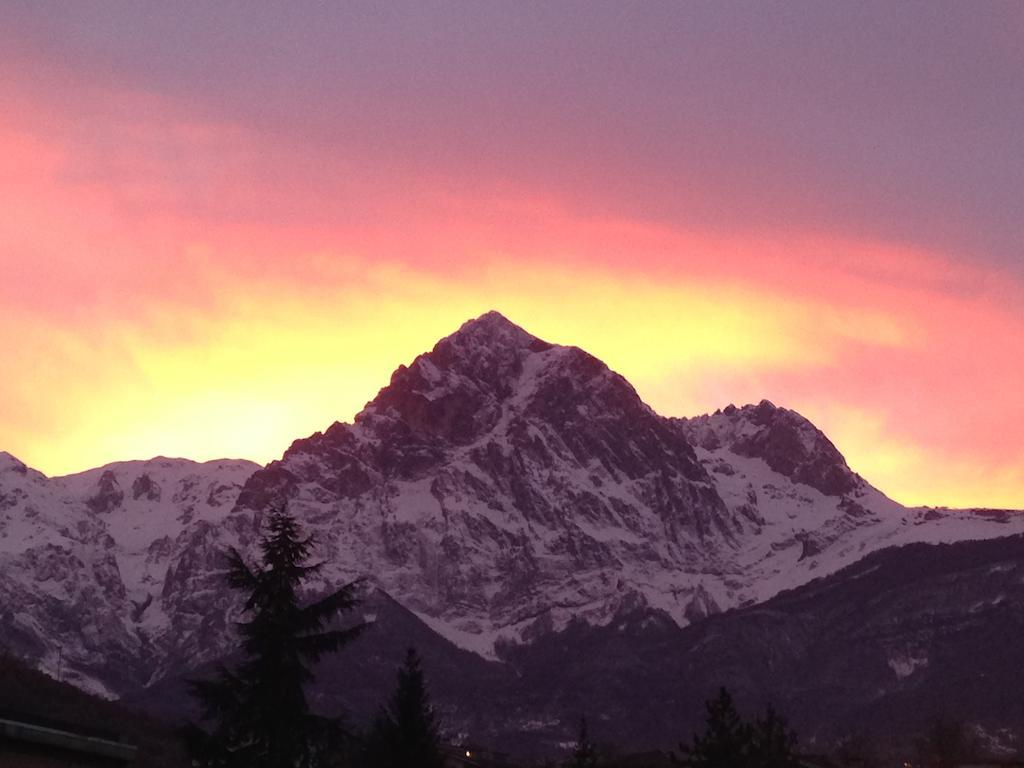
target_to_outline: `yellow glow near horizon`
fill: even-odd
[[[50,474],[62,474],[123,458],[156,455],[185,455],[195,458],[250,457],[263,462],[278,457],[292,440],[324,428],[336,419],[348,420],[387,383],[391,372],[469,319],[495,307],[543,338],[586,348],[638,383],[670,375],[679,365],[808,364],[801,352],[799,320],[805,310],[781,307],[777,301],[747,296],[709,298],[708,287],[657,288],[640,281],[612,281],[602,276],[581,277],[553,271],[543,276],[544,288],[520,297],[513,288],[526,276],[498,272],[480,280],[455,284],[421,275],[385,273],[371,278],[373,291],[363,294],[284,295],[280,292],[231,297],[210,316],[175,308],[151,314],[147,326],[102,329],[103,344],[78,347],[77,336],[67,333],[44,378],[51,387],[37,387],[33,399],[64,404],[52,412],[53,430],[60,430],[60,440],[27,438],[22,459]],[[80,381],[61,379],[55,370],[70,365],[87,366]],[[614,306],[613,312],[591,310]]]
[[[851,467],[877,488],[904,504],[912,506],[945,506],[955,508],[983,507],[1020,509],[1021,505],[1020,489],[1024,480],[1024,469],[1007,466],[994,468],[982,461],[966,459],[893,437],[891,428],[875,415],[861,410],[830,409],[831,416],[818,423],[846,456]]]
[[[353,290],[326,287],[310,292],[287,292],[269,285],[223,297],[216,307],[190,310],[169,306],[149,314],[144,325],[102,328],[103,345],[84,348],[73,333],[51,348],[49,387],[38,387],[36,399],[63,404],[53,410],[51,427],[21,435],[22,460],[50,474],[65,474],[120,459],[172,454],[196,459],[249,458],[264,463],[280,456],[291,441],[350,418],[388,382],[393,368],[409,362],[463,322],[494,307],[539,337],[586,348],[628,378],[655,408],[666,415],[690,415],[727,404],[731,397],[709,402],[707,381],[730,371],[739,376],[752,371],[807,369],[837,364],[849,344],[907,348],[920,343],[920,332],[906,322],[873,309],[823,306],[812,301],[753,293],[748,287],[692,282],[677,284],[552,268],[540,272],[533,265],[519,270],[497,267],[459,281],[392,268],[366,270]],[[978,476],[965,464],[934,481],[934,456],[918,447],[884,439],[885,428],[866,413],[836,417],[826,411],[819,424],[837,443],[855,469],[892,496],[908,503],[1009,506],[1020,478],[1007,471],[998,483]],[[80,381],[61,379],[55,371],[87,361]],[[526,278],[536,282],[529,294],[516,289]]]

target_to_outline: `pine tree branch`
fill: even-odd
[[[303,631],[314,631],[318,629],[328,620],[337,614],[354,608],[360,601],[355,594],[357,588],[365,580],[359,579],[340,588],[334,592],[300,609],[298,623]]]
[[[368,625],[362,623],[342,630],[334,630],[311,635],[306,635],[296,638],[296,643],[300,654],[306,659],[315,663],[322,655],[336,651],[362,633]]]
[[[211,680],[187,680],[186,683],[191,694],[201,701],[204,719],[216,719],[224,713],[233,711],[237,709],[244,685],[239,677],[221,666],[215,679]]]
[[[255,590],[259,583],[259,576],[251,570],[238,550],[233,547],[227,550],[225,557],[227,567],[226,578],[229,585],[235,589],[250,591]]]

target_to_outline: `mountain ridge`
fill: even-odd
[[[231,623],[240,605],[219,580],[219,553],[228,545],[254,554],[262,518],[270,507],[284,502],[319,541],[317,555],[328,563],[314,591],[370,573],[379,587],[453,643],[491,659],[579,620],[602,626],[637,608],[657,609],[682,626],[729,608],[754,603],[848,564],[879,548],[910,542],[997,537],[1024,530],[1024,517],[909,509],[890,500],[853,472],[830,440],[799,414],[764,402],[691,419],[662,418],[643,402],[628,381],[582,349],[543,342],[496,313],[487,313],[457,330],[395,373],[354,420],[294,441],[281,458],[261,468],[242,461],[191,462],[171,459],[116,463],[62,478],[46,478],[13,459],[0,457],[0,593],[15,609],[0,615],[0,638],[43,667],[54,664],[60,647],[69,673],[81,684],[116,696],[221,655],[232,647]]]

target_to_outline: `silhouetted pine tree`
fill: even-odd
[[[704,734],[694,734],[692,745],[681,744],[682,759],[673,757],[674,762],[693,768],[745,768],[750,764],[752,745],[752,728],[743,722],[728,691],[723,686],[716,697],[706,703],[706,728]]]
[[[744,722],[735,707],[731,696],[723,686],[715,698],[707,702],[706,728],[704,734],[694,734],[692,745],[681,744],[682,760],[672,754],[673,762],[692,768],[799,768],[800,763],[796,756],[797,736],[773,708],[769,707],[764,716],[751,724]]]
[[[204,720],[213,724],[209,732],[191,725],[186,733],[196,765],[220,768],[311,768],[327,764],[326,751],[336,749],[341,723],[310,713],[303,688],[313,677],[309,667],[324,655],[338,650],[364,627],[360,625],[342,630],[323,629],[333,617],[356,606],[353,582],[305,607],[299,605],[298,590],[303,581],[315,573],[323,564],[306,564],[311,547],[312,537],[303,537],[294,519],[282,507],[267,516],[267,535],[261,540],[262,566],[250,568],[236,549],[227,553],[227,580],[232,588],[246,592],[245,610],[252,618],[237,624],[246,658],[233,672],[222,667],[215,680],[190,682],[190,690],[201,702]]]
[[[795,754],[797,739],[795,732],[788,728],[785,719],[778,715],[773,708],[769,706],[764,717],[756,720],[751,730],[750,763],[751,768],[799,768],[800,763]]]
[[[434,712],[430,704],[419,656],[411,647],[398,674],[397,687],[388,703],[378,713],[366,742],[366,763],[372,768],[441,768],[443,764]]]
[[[597,761],[597,757],[595,745],[590,741],[586,717],[582,717],[580,721],[580,725],[576,743],[569,764],[569,768],[595,768]]]

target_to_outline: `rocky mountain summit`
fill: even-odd
[[[547,631],[580,614],[601,622],[653,594],[668,606],[688,607],[696,591],[678,565],[724,559],[737,538],[750,531],[749,521],[732,517],[682,431],[644,405],[628,382],[582,350],[543,343],[493,312],[469,324],[393,375],[391,383],[357,416],[353,425],[335,424],[325,432],[294,443],[281,460],[254,474],[241,494],[236,514],[256,514],[283,501],[316,531],[325,556],[339,567],[339,578],[372,572],[385,591],[487,654],[500,636],[515,641]]]
[[[742,457],[762,459],[771,470],[797,483],[809,486],[828,496],[843,496],[865,488],[865,482],[849,469],[844,458],[828,438],[811,423],[794,411],[778,407],[763,399],[757,406],[750,405],[740,408],[730,405],[714,414],[679,420],[691,443],[710,452],[724,450]]]
[[[607,626],[636,610],[652,611],[679,627],[727,609],[752,604],[841,568],[880,548],[912,542],[991,538],[1024,531],[1024,516],[903,508],[853,473],[831,441],[801,416],[767,402],[691,419],[665,418],[653,412],[625,379],[581,349],[543,342],[493,311],[468,323],[393,375],[391,381],[353,420],[294,442],[281,459],[261,468],[246,462],[131,461],[64,478],[47,479],[8,456],[0,455],[0,642],[49,670],[62,659],[65,677],[114,696],[131,692],[230,651],[237,600],[223,585],[218,554],[228,544],[253,554],[264,514],[284,503],[315,536],[323,567],[316,590],[363,576],[444,639],[493,660],[571,625]]]

